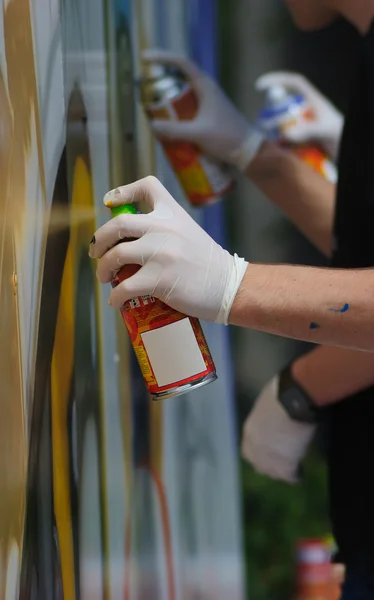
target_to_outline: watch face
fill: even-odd
[[[295,386],[283,391],[279,399],[290,416],[290,417],[298,421],[311,423],[315,423],[316,419],[315,411],[311,408],[305,395]]]

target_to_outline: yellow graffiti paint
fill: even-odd
[[[87,248],[94,228],[94,218],[80,225],[72,219],[71,234],[63,273],[51,369],[52,419],[53,471],[54,503],[55,517],[59,540],[64,600],[75,600],[75,581],[73,531],[71,508],[71,495],[69,469],[68,409],[73,375],[75,320],[75,298],[77,283],[76,263],[75,259],[82,244]],[[93,206],[93,194],[90,173],[84,160],[80,157],[76,160],[74,172],[71,209],[74,216],[74,209]]]

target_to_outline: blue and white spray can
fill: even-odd
[[[337,179],[337,171],[336,166],[321,146],[316,142],[312,140],[308,140],[302,143],[296,143],[290,142],[287,138],[287,133],[291,128],[296,127],[302,121],[315,119],[315,115],[313,110],[303,95],[290,93],[283,86],[271,86],[265,92],[265,103],[258,116],[258,125],[265,134],[269,140],[278,142],[283,146],[288,148],[293,152],[302,160],[332,183],[336,183]]]

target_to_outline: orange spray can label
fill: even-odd
[[[178,141],[172,142],[160,139],[164,151],[187,197],[192,205],[198,207],[203,207],[217,201],[233,187],[234,181],[227,167],[204,155],[197,146],[188,142]],[[145,80],[143,86],[143,99],[146,112],[150,119],[181,120],[191,120],[196,116],[198,109],[198,104],[195,92],[190,84],[176,75],[168,73],[160,67],[156,77]]]
[[[216,370],[205,337],[198,319],[189,317],[171,308],[157,298],[149,295],[134,298],[124,303],[121,311],[122,317],[127,329],[136,356],[148,390],[154,399],[173,396],[216,379]],[[113,282],[114,287],[135,274],[141,268],[136,265],[127,265],[120,270]]]

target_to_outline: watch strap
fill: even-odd
[[[279,376],[278,397],[279,401],[282,405],[290,417],[296,421],[314,424],[318,422],[320,414],[320,409],[315,404],[310,396],[302,386],[293,378],[291,370],[292,364],[291,363],[281,371]]]

